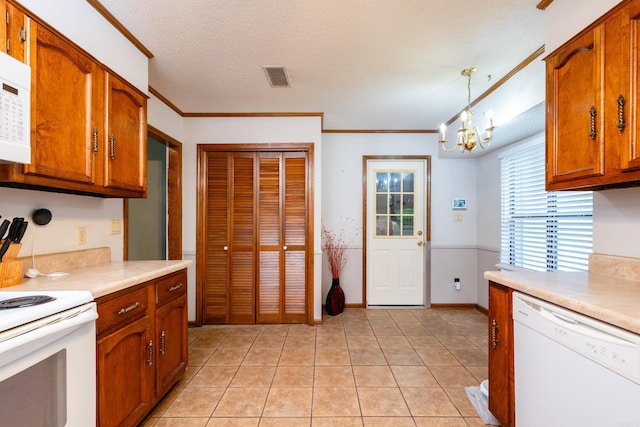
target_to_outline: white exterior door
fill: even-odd
[[[425,269],[428,243],[426,229],[427,222],[425,176],[427,162],[423,160],[405,160],[367,159],[367,194],[366,261],[367,305],[399,306],[403,305],[418,306],[425,305],[425,296],[426,278]]]

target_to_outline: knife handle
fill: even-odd
[[[0,225],[0,239],[2,239],[7,231],[11,223],[9,220],[5,219]]]
[[[0,262],[1,262],[3,257],[9,248],[9,247],[12,242],[9,238],[8,238],[4,240],[4,242],[0,248]]]
[[[13,241],[17,243],[20,243],[26,231],[28,224],[29,223],[25,221],[20,223],[19,227],[17,229],[15,237]]]

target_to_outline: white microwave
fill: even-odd
[[[30,137],[30,103],[31,81],[31,67],[0,51],[0,163],[12,162],[17,163],[30,163],[31,158]]]

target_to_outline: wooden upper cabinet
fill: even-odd
[[[637,107],[640,102],[640,87],[638,83],[639,59],[638,48],[640,41],[640,1],[634,0],[613,17],[611,25],[606,26],[607,38],[626,40],[626,43],[615,44],[610,47],[613,56],[620,62],[611,72],[616,78],[611,80],[612,87],[607,88],[612,97],[611,102],[616,102],[618,113],[617,120],[611,120],[609,125],[613,126],[621,139],[620,166],[623,174],[630,174],[634,179],[638,179],[639,174],[633,171],[640,171],[640,144],[638,140],[640,133],[640,112]]]
[[[143,194],[146,193],[146,163],[147,159],[146,140],[146,98],[126,83],[111,74],[107,74],[107,101],[108,105],[106,119],[108,130],[105,134],[106,143],[104,160],[105,170],[105,187],[127,190]]]
[[[35,24],[36,36],[32,44],[32,91],[31,120],[32,124],[31,145],[31,163],[25,166],[25,174],[63,181],[81,183],[89,188],[97,184],[96,158],[99,153],[98,140],[98,132],[103,128],[102,117],[99,112],[102,101],[102,92],[104,73],[89,57],[42,26]]]
[[[26,46],[28,38],[27,29],[28,18],[25,13],[16,7],[11,2],[0,1],[0,10],[5,18],[5,25],[0,27],[0,35],[4,45],[5,52],[11,56],[23,62],[27,62],[26,51]]]
[[[8,3],[0,0],[0,7],[8,17],[9,23],[2,27],[2,34],[9,38],[8,45],[14,47],[11,54],[31,66],[31,163],[24,165],[14,163],[0,165],[0,184],[29,188],[112,197],[146,197],[146,126],[146,96],[109,71],[83,50],[43,24],[26,16],[24,12]],[[28,50],[20,43],[24,32],[20,28],[29,21]]]
[[[547,190],[574,189],[600,189],[619,186],[640,185],[640,153],[638,149],[638,114],[637,109],[640,93],[637,84],[640,0],[627,0],[554,52],[546,59],[547,77]]]
[[[603,88],[603,57],[602,53],[603,41],[603,28],[599,26],[571,41],[546,62],[547,72],[547,181],[551,184],[565,181],[602,175],[604,170],[603,156],[604,138],[602,127],[604,113],[602,92]]]

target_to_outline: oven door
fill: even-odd
[[[97,314],[95,303],[89,303],[79,307],[0,333],[0,423],[4,426],[49,426],[53,427],[94,426],[96,414],[95,321]]]

